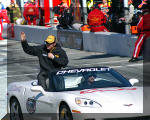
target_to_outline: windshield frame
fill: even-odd
[[[122,75],[118,72],[111,68],[105,67],[88,67],[89,69],[92,68],[108,68],[109,69],[108,73],[109,71],[112,75],[114,77],[124,85],[125,86],[111,86],[114,87],[132,87],[131,83]],[[51,81],[52,79],[51,84],[53,84],[53,91],[57,92],[70,91],[83,90],[85,89],[69,88],[67,90],[67,88],[60,90],[57,89],[57,83],[54,79],[54,75],[55,77],[58,71],[55,72],[51,72],[53,73],[49,74],[49,78]],[[88,69],[86,68],[77,68],[73,69],[64,69],[59,71],[63,71],[72,70],[78,69],[79,70],[84,69]],[[107,88],[105,87],[97,87],[100,88]],[[65,75],[69,73],[65,73],[64,75]],[[92,89],[96,89],[94,88],[89,88]]]

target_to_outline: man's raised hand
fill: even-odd
[[[21,40],[21,41],[25,41],[26,40],[26,36],[24,32],[21,32],[20,36]]]

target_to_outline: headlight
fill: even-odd
[[[92,100],[83,98],[76,98],[75,100],[76,104],[82,107],[102,107],[101,104],[98,103]]]

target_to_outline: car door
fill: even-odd
[[[26,116],[29,120],[29,117],[33,119],[40,120],[51,120],[51,116],[49,115],[53,115],[49,113],[56,113],[55,95],[55,93],[53,92],[48,92],[44,91],[44,90],[41,86],[31,86],[31,88],[27,89],[25,93],[26,109],[28,114]],[[37,87],[37,88],[41,87],[40,89],[42,89],[43,91],[42,93],[41,91],[34,89],[36,90],[32,90],[30,89],[34,88]]]

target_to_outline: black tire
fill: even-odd
[[[66,105],[62,105],[60,106],[59,115],[59,120],[73,120],[72,114],[68,106]]]
[[[23,117],[20,105],[17,99],[12,99],[10,102],[10,120],[23,120]]]

